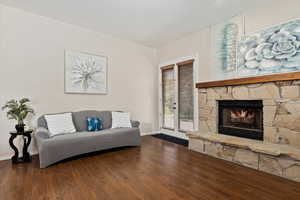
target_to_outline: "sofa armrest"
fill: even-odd
[[[38,128],[37,129],[35,135],[40,138],[42,139],[46,139],[50,138],[50,134],[48,130],[45,128],[40,127]]]
[[[140,124],[140,122],[138,121],[131,120],[131,123],[132,127],[137,128],[139,128]]]

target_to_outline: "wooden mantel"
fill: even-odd
[[[300,72],[290,72],[292,73],[277,74],[267,75],[254,77],[240,78],[224,80],[216,81],[205,82],[201,82],[196,84],[196,88],[206,88],[213,87],[232,86],[242,85],[251,84],[264,83],[278,81],[298,80],[300,80]]]

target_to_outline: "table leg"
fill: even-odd
[[[23,152],[23,156],[22,160],[25,162],[30,162],[31,158],[30,159],[30,155],[28,151],[28,148],[30,144],[31,140],[31,136],[30,134],[26,134],[25,136],[24,134],[24,141]],[[27,140],[26,138],[27,136]]]
[[[19,157],[18,159],[19,153],[19,152],[15,145],[14,145],[13,141],[16,137],[18,135],[11,135],[10,140],[9,138],[9,143],[12,149],[14,150],[15,154],[11,159],[12,159],[12,163],[18,163]]]

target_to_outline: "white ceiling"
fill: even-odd
[[[80,26],[100,32],[112,35],[120,38],[132,40],[141,44],[153,47],[159,47],[165,44],[190,33],[198,31],[205,26],[219,22],[235,15],[263,0],[0,0],[0,3],[19,8],[44,16],[56,19],[65,22]]]

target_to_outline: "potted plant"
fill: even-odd
[[[2,108],[2,110],[7,110],[7,115],[8,119],[12,119],[17,121],[17,125],[15,125],[16,130],[19,132],[24,132],[24,126],[25,128],[24,120],[28,115],[30,113],[34,114],[34,110],[27,105],[30,101],[28,98],[22,98],[22,99],[18,101],[13,99],[7,102]]]

